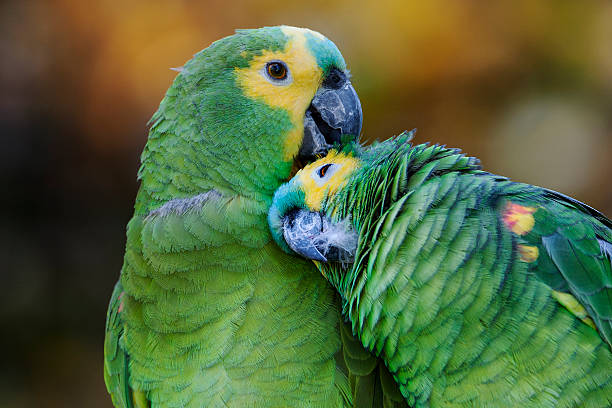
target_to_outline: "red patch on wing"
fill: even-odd
[[[508,201],[502,213],[502,218],[506,227],[517,235],[524,235],[531,231],[535,223],[533,215],[538,208],[521,205]]]

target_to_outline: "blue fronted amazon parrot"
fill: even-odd
[[[127,227],[127,241],[123,266],[108,309],[105,341],[104,378],[115,407],[348,407],[360,388],[346,377],[355,378],[337,356],[341,349],[340,312],[336,294],[311,263],[288,255],[275,245],[265,222],[274,191],[290,176],[293,168],[359,136],[362,120],[361,105],[348,76],[345,61],[335,45],[320,34],[309,30],[282,26],[239,31],[234,35],[217,41],[187,62],[172,84],[153,117],[138,176],[141,183],[136,200],[134,214]]]
[[[465,156],[457,150],[435,145],[410,145],[411,134],[407,134],[366,148],[354,147],[335,152],[305,167],[277,191],[268,218],[273,237],[285,251],[312,259],[342,297],[344,315],[365,347],[383,359],[410,407],[612,407],[612,222],[602,214],[579,201],[550,190],[516,182],[482,171],[477,159]]]

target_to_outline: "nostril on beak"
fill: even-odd
[[[336,68],[333,68],[326,77],[323,82],[323,86],[328,88],[335,89],[339,89],[343,86],[347,79],[346,74]]]

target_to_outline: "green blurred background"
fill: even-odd
[[[182,65],[192,54],[236,29],[282,24],[310,27],[321,32],[338,44],[348,63],[364,109],[363,140],[384,139],[405,129],[418,128],[417,142],[430,141],[458,147],[481,158],[487,170],[566,193],[612,215],[612,3],[608,1],[527,0],[496,2],[443,0],[404,2],[312,1],[295,3],[264,0],[239,2],[219,1],[33,1],[5,0],[0,7],[0,122],[1,126],[0,171],[1,183],[0,258],[2,262],[0,404],[4,407],[111,407],[102,381],[102,345],[106,304],[122,263],[126,223],[130,217],[137,186],[136,173],[147,132],[146,124],[176,73],[168,69]]]

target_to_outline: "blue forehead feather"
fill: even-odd
[[[317,63],[324,73],[326,73],[332,68],[337,68],[341,70],[346,70],[346,64],[342,55],[335,44],[327,38],[323,39],[308,31],[305,35],[308,47],[313,55],[316,59]]]

